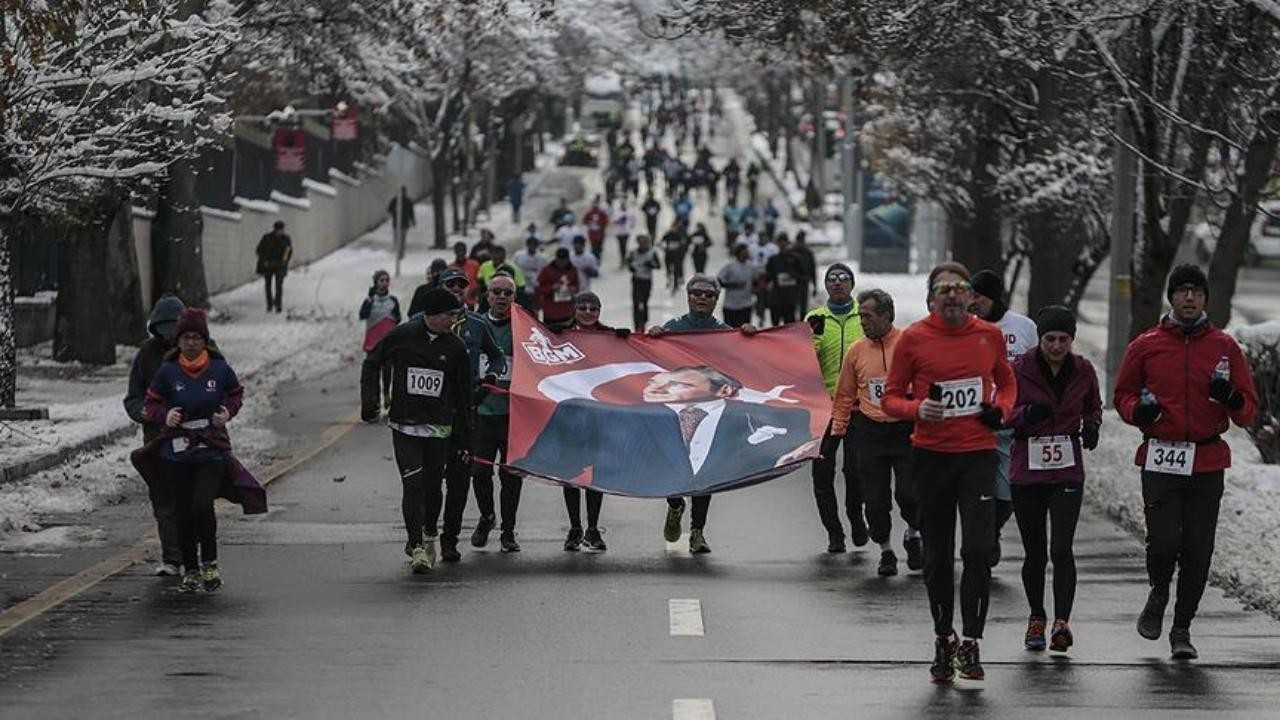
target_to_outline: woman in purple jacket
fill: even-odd
[[[1090,361],[1071,351],[1077,324],[1071,311],[1061,306],[1047,306],[1037,316],[1038,346],[1015,358],[1013,365],[1019,391],[1010,423],[1015,430],[1010,476],[1014,509],[1025,553],[1021,576],[1031,611],[1024,643],[1027,650],[1042,650],[1046,648],[1044,590],[1047,561],[1052,558],[1055,617],[1048,644],[1053,651],[1064,652],[1074,643],[1068,623],[1075,593],[1076,571],[1072,545],[1082,502],[1084,474],[1082,449],[1093,450],[1097,445],[1101,420],[1101,398],[1096,372]]]

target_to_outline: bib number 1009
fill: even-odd
[[[408,369],[406,390],[407,394],[432,397],[440,397],[442,392],[444,377],[443,371],[426,368],[409,367]]]

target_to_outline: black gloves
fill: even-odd
[[[1158,403],[1148,403],[1144,404],[1140,403],[1133,411],[1133,423],[1139,426],[1147,426],[1156,422],[1162,414],[1162,410]]]
[[[482,378],[482,383],[486,385],[497,385],[498,381],[498,376],[493,373],[488,373]]]
[[[377,421],[380,415],[376,405],[371,407],[361,407],[361,420],[366,423],[373,423]]]
[[[999,408],[986,403],[982,403],[979,418],[982,423],[992,429],[997,430],[1003,428],[1003,415]]]
[[[838,448],[841,438],[834,435],[825,435],[821,443],[820,450],[821,457],[828,460],[833,458]]]
[[[624,339],[628,338],[632,331],[628,328],[615,328],[614,331],[615,336],[619,338]]]
[[[1038,423],[1050,418],[1053,413],[1052,407],[1046,404],[1040,403],[1035,403],[1028,406],[1024,412],[1025,419],[1030,423]]]
[[[1209,394],[1210,398],[1231,410],[1237,410],[1244,405],[1244,396],[1236,390],[1226,378],[1216,377],[1210,381]]]
[[[1100,425],[1096,423],[1086,421],[1081,430],[1081,442],[1084,449],[1092,451],[1096,449],[1099,439],[1099,433]]]
[[[813,315],[806,319],[806,321],[810,327],[814,335],[819,335],[823,334],[825,327],[825,317],[821,315]]]

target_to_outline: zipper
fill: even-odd
[[[1186,413],[1186,425],[1184,431],[1184,435],[1185,441],[1190,442],[1191,439],[1190,434],[1191,412],[1190,405],[1190,335],[1184,335],[1184,402]]]

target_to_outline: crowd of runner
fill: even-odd
[[[513,349],[512,310],[517,304],[538,315],[551,331],[666,334],[736,329],[749,339],[765,324],[806,323],[831,404],[831,418],[812,469],[814,499],[831,554],[876,543],[881,577],[899,573],[892,529],[894,504],[905,529],[900,542],[908,571],[923,571],[935,638],[934,681],[984,678],[979,649],[988,610],[991,568],[1000,562],[1001,527],[1013,516],[1025,555],[1021,573],[1028,607],[1025,648],[1066,652],[1075,642],[1070,625],[1076,581],[1072,542],[1081,507],[1086,452],[1098,446],[1103,404],[1096,370],[1073,350],[1077,319],[1067,307],[1046,306],[1032,319],[1010,310],[1000,275],[945,262],[930,270],[925,288],[929,315],[905,328],[895,326],[895,298],[880,288],[857,291],[854,271],[836,262],[821,275],[827,299],[814,307],[819,270],[802,232],[788,239],[771,201],[759,198],[758,167],[719,162],[701,141],[713,136],[720,105],[714,95],[655,93],[636,149],[627,135],[611,135],[604,190],[578,214],[563,200],[542,228],[531,222],[513,255],[487,230],[474,245],[455,244],[453,260],[436,259],[404,312],[385,272],[377,272],[358,313],[371,329],[385,327],[367,347],[360,380],[362,419],[387,423],[403,489],[404,549],[414,574],[461,559],[462,518],[472,490],[480,515],[468,544],[483,549],[496,529],[502,552],[520,552],[516,529],[524,478],[506,465]],[[1229,448],[1221,437],[1231,422],[1247,427],[1258,405],[1249,369],[1236,342],[1205,319],[1208,280],[1199,267],[1176,267],[1168,281],[1169,314],[1129,344],[1112,398],[1120,417],[1144,434],[1136,455],[1146,508],[1149,597],[1137,621],[1141,636],[1160,638],[1175,569],[1178,573],[1170,641],[1173,658],[1196,658],[1189,630],[1208,576]],[[242,388],[210,339],[204,315],[169,296],[157,304],[149,327],[154,336],[136,357],[125,407],[147,432],[153,502],[164,559],[158,573],[181,576],[179,589],[212,591],[220,587],[213,499],[237,472],[225,427],[241,406]],[[563,550],[604,552],[601,492],[568,486],[562,488],[569,525]],[[631,276],[632,328],[612,328],[601,324],[602,299],[590,286],[602,274],[609,234],[615,238],[619,270]],[[662,537],[679,541],[684,511],[690,507],[689,553],[710,553],[706,527],[711,495],[669,498]],[[688,312],[659,325],[651,325],[648,305],[660,270],[669,293],[684,291]],[[720,211],[732,259],[710,275],[706,252],[716,240],[694,216]],[[960,631],[954,627],[956,517],[960,518]],[[692,372],[681,384],[713,388],[724,379]],[[655,246],[662,209],[658,196],[669,198],[672,220]],[[687,446],[701,418],[680,413]],[[1045,572],[1053,563],[1052,610],[1045,606]],[[843,520],[835,486],[837,464],[844,478]],[[220,493],[250,503],[257,495]],[[680,160],[686,144],[694,160]]]

